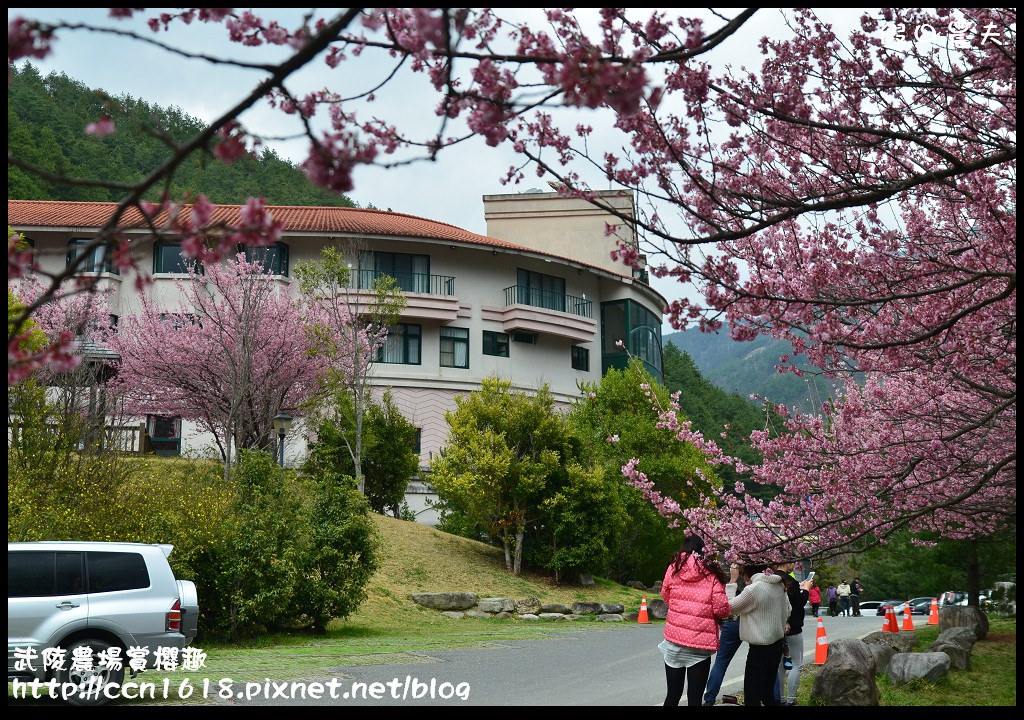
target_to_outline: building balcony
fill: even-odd
[[[526,332],[557,336],[579,342],[593,342],[597,336],[597,324],[593,317],[593,303],[585,298],[550,292],[518,285],[504,289],[505,307],[481,307],[482,319],[501,322],[504,332]]]
[[[377,280],[386,275],[395,279],[398,287],[403,293],[407,301],[407,305],[400,315],[401,321],[420,320],[433,320],[448,323],[465,316],[465,309],[461,306],[454,289],[455,281],[454,276],[433,275],[414,273],[387,273],[370,270],[354,271],[354,301],[362,307],[367,307],[374,302],[375,296],[373,288]]]

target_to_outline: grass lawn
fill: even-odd
[[[1016,619],[993,616],[989,616],[990,628],[987,638],[975,644],[972,655],[972,668],[964,671],[952,670],[945,679],[934,685],[924,682],[901,685],[891,685],[886,674],[877,678],[882,706],[1016,706]],[[820,666],[804,665],[798,695],[798,705],[809,705],[811,688]],[[915,652],[925,652],[939,634],[938,626],[926,626],[913,632],[919,638]]]

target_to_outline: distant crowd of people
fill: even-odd
[[[690,533],[666,570],[661,591],[668,608],[663,640],[659,646],[664,656],[667,689],[664,706],[677,706],[685,689],[689,706],[715,705],[728,666],[743,642],[749,644],[743,680],[743,704],[757,706],[795,705],[804,653],[803,628],[808,603],[811,616],[817,618],[823,597],[813,577],[799,583],[793,573],[794,563],[732,565],[729,577],[713,556],[705,553],[705,544],[698,535]],[[825,592],[829,615],[860,616],[859,602],[864,588],[857,577],[852,582],[830,583]]]

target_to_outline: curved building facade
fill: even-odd
[[[404,415],[420,430],[419,450],[423,466],[444,444],[448,433],[443,414],[455,406],[454,397],[477,389],[484,377],[495,375],[510,381],[515,388],[531,392],[546,382],[559,405],[566,406],[578,395],[578,382],[598,380],[609,367],[623,366],[630,352],[640,357],[656,377],[661,378],[661,322],[665,300],[644,282],[644,275],[609,259],[616,237],[605,233],[608,222],[619,223],[623,242],[636,244],[629,224],[579,201],[566,200],[553,193],[484,196],[489,236],[418,217],[374,210],[316,207],[270,207],[272,213],[285,227],[281,242],[259,255],[283,278],[290,276],[296,261],[317,259],[325,246],[339,247],[352,264],[355,288],[371,288],[375,277],[385,274],[395,277],[409,302],[373,366],[372,383],[377,392],[389,387]],[[9,224],[31,241],[43,271],[59,271],[111,216],[114,203],[9,201]],[[152,268],[155,283],[146,291],[169,310],[179,304],[175,282],[183,276],[179,246],[150,241],[139,217],[126,216],[122,232],[138,237],[142,268]],[[169,453],[203,454],[212,441],[178,418],[145,418],[148,434]],[[104,257],[89,258],[88,267],[112,288],[110,315],[122,316],[139,311],[139,297],[132,277],[121,277]],[[286,456],[295,464],[305,455],[305,440],[295,431]],[[621,216],[632,210],[632,196],[606,193]],[[414,483],[410,488],[409,505],[420,511],[425,488]],[[237,220],[239,206],[217,206],[214,219]]]

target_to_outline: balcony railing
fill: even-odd
[[[584,298],[539,289],[521,285],[515,285],[504,289],[505,305],[519,304],[559,311],[591,319],[593,318],[593,302]]]
[[[377,279],[384,276],[393,277],[397,282],[398,287],[401,291],[446,296],[451,296],[455,295],[454,286],[455,278],[451,276],[432,275],[416,273],[390,273],[372,270],[360,270],[356,272],[357,285],[358,289],[372,289]]]

